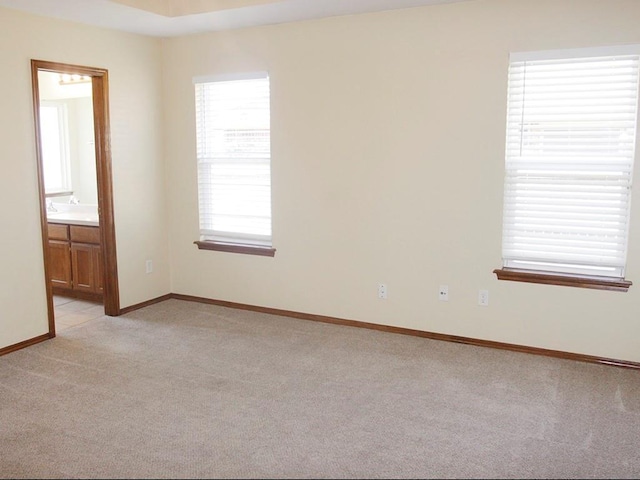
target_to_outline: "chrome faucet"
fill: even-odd
[[[46,202],[47,207],[46,208],[48,212],[57,212],[58,210],[53,206],[53,202],[51,199],[47,199]]]

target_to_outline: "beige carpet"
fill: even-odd
[[[170,300],[118,318],[103,317],[62,332],[56,339],[0,357],[0,477],[99,478],[376,478],[616,478],[640,476],[640,372],[267,315],[175,300]]]

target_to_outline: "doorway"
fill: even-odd
[[[113,206],[109,126],[108,72],[104,69],[37,60],[31,60],[38,177],[40,200],[44,264],[50,339],[56,335],[55,310],[60,301],[59,293],[79,301],[99,301],[104,307],[104,314],[115,316],[120,314]],[[73,157],[84,157],[83,165],[73,165]],[[52,93],[62,85],[68,87],[65,94]],[[72,152],[71,143],[80,144],[79,152]],[[66,127],[74,130],[65,133]]]

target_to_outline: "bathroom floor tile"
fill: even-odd
[[[53,297],[54,303],[56,331],[59,332],[64,330],[104,316],[104,306],[97,302],[93,302],[58,296]]]

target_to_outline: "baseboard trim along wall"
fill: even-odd
[[[170,298],[187,301],[210,304],[232,308],[288,317],[305,320],[315,321],[359,328],[364,328],[391,333],[413,336],[443,341],[531,354],[584,362],[636,369],[640,369],[640,363],[581,354],[506,343],[472,338],[383,325],[312,314],[291,311],[243,304],[180,294],[170,294]]]
[[[120,309],[119,311],[119,315],[123,315],[142,308],[170,299],[175,298],[174,294],[167,294],[162,296],[161,296],[154,299],[150,300],[144,302]]]
[[[11,345],[5,347],[0,349],[0,356],[31,346],[49,339],[54,338],[47,333],[47,334],[42,335]]]
[[[391,333],[413,336],[430,339],[517,352],[557,358],[640,370],[640,363],[594,356],[493,341],[472,338],[384,325],[306,313],[244,304],[207,298],[173,293],[164,295],[144,302],[120,309],[119,314],[126,314],[148,306],[172,299],[201,303],[288,317],[299,319],[374,330]],[[41,342],[51,337],[47,334],[0,349],[0,356]]]

